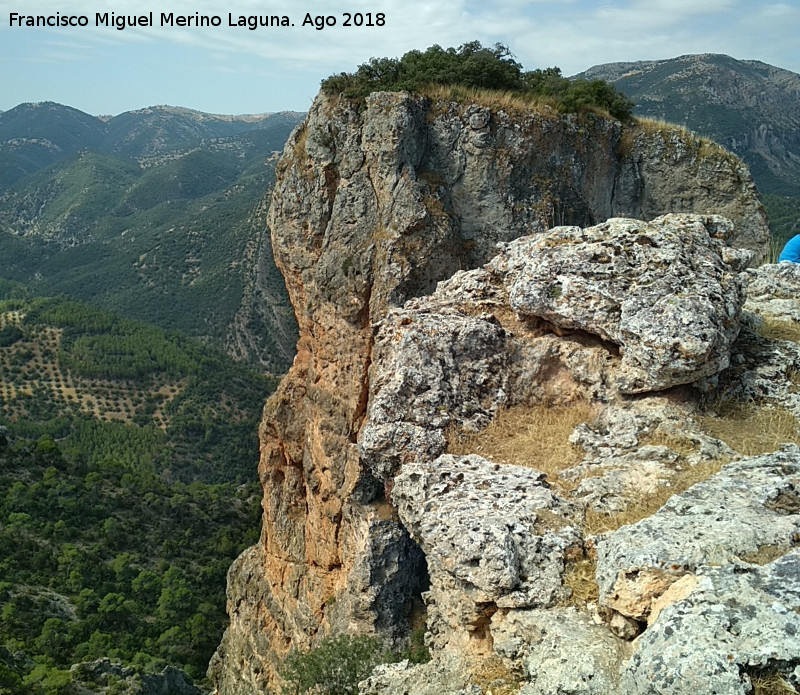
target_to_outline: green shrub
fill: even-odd
[[[292,652],[286,659],[281,670],[281,676],[288,684],[286,691],[287,695],[301,695],[312,692],[327,695],[357,695],[359,682],[367,678],[375,666],[384,660],[381,641],[374,637],[341,635],[323,639],[317,647],[306,653]]]
[[[432,85],[458,86],[512,92],[521,96],[548,98],[563,112],[576,112],[588,109],[601,109],[622,120],[631,118],[633,103],[612,85],[601,80],[571,80],[562,76],[560,69],[556,67],[525,72],[507,47],[499,43],[490,48],[482,46],[477,40],[463,44],[457,49],[435,45],[422,52],[418,50],[411,51],[398,58],[374,58],[358,67],[355,72],[333,75],[322,81],[322,92],[331,95],[340,94],[348,98],[359,100],[376,91],[404,91],[419,92]]]
[[[10,346],[24,338],[24,335],[22,331],[17,325],[10,324],[0,329],[0,347],[6,347]]]
[[[392,659],[389,661],[401,661],[407,658],[410,663],[417,664],[428,663],[431,659],[431,655],[429,649],[425,644],[424,639],[426,628],[424,623],[411,632],[406,648],[397,655],[398,659]]]

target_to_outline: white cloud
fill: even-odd
[[[508,45],[526,69],[559,65],[566,74],[573,74],[598,63],[675,57],[685,53],[724,52],[739,58],[752,58],[800,71],[800,11],[794,2],[753,3],[748,0],[609,0],[599,3],[588,0],[456,0],[446,5],[428,0],[408,0],[402,4],[394,0],[341,0],[336,6],[322,0],[275,0],[266,5],[260,0],[166,0],[153,8],[157,25],[160,12],[220,15],[223,26],[216,28],[176,27],[60,29],[52,30],[0,27],[0,57],[10,60],[11,51],[53,61],[70,60],[84,52],[90,64],[101,53],[104,64],[115,62],[114,46],[125,60],[135,60],[135,50],[145,51],[141,60],[155,65],[163,53],[164,76],[191,69],[209,75],[224,75],[226,93],[235,79],[242,79],[242,91],[253,89],[245,80],[263,80],[263,90],[284,89],[294,75],[302,94],[317,92],[320,78],[342,70],[350,70],[374,56],[399,56],[414,48],[423,49],[431,45],[454,46],[479,38],[487,46],[499,41]],[[299,27],[305,13],[341,15],[342,10],[359,11],[386,14],[385,27],[346,28],[339,26],[318,31]],[[237,15],[287,14],[297,26],[293,28],[261,28],[254,31],[226,27],[228,12]],[[86,14],[94,24],[94,12],[112,11],[112,5],[98,6],[97,0],[71,0],[69,13]],[[113,11],[118,15],[148,13],[148,0],[115,0]],[[26,14],[51,14],[64,7],[53,0],[27,0]],[[0,76],[0,94],[14,92],[6,89],[24,76]],[[43,43],[56,39],[71,43],[57,51]],[[9,13],[3,12],[0,22],[6,22]]]

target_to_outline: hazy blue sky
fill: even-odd
[[[725,53],[739,59],[756,59],[800,73],[800,0],[767,3],[756,0],[608,0],[602,3],[579,0],[455,0],[445,4],[428,0],[336,0],[335,4],[309,0],[191,0],[165,0],[151,4],[143,0],[0,0],[0,111],[26,101],[56,101],[95,114],[111,114],[157,104],[179,105],[215,113],[253,113],[308,109],[322,78],[334,72],[350,70],[373,56],[398,56],[414,48],[423,49],[436,43],[446,47],[477,39],[486,44],[504,42],[527,69],[558,65],[568,76],[598,63],[668,58],[689,53]],[[89,27],[36,28],[9,26],[10,14],[86,15]],[[95,12],[139,15],[152,10],[156,26],[140,28],[95,27]],[[228,15],[288,15],[295,27],[249,29],[228,26]],[[160,13],[219,15],[223,26],[206,28],[159,26]],[[385,13],[384,27],[341,27],[344,13]],[[301,25],[306,14],[336,16],[337,26],[318,31]]]

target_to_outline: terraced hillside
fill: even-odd
[[[182,336],[91,308],[74,300],[62,299],[6,300],[0,303],[0,424],[5,424],[21,436],[52,435],[70,445],[88,447],[89,457],[111,445],[126,457],[143,457],[154,470],[165,470],[184,479],[227,480],[251,480],[253,463],[257,459],[256,425],[262,404],[274,382],[234,363],[220,351]]]

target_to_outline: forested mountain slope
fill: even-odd
[[[274,373],[285,371],[293,355],[296,331],[283,284],[271,258],[261,199],[274,183],[274,155],[299,119],[299,114],[285,113],[254,117],[221,117],[170,107],[154,107],[103,120],[57,104],[24,104],[0,115],[0,277],[24,283],[35,294],[51,295],[63,293],[128,316],[224,344],[235,357],[257,363]]]
[[[221,351],[187,337],[89,307],[73,299],[28,297],[21,288],[7,282],[0,287],[0,365],[0,694],[63,694],[75,692],[71,665],[108,657],[147,673],[158,672],[167,664],[184,669],[199,681],[225,624],[225,573],[232,559],[256,538],[259,504],[255,474],[257,455],[256,427],[263,403],[275,382],[234,362]]]

